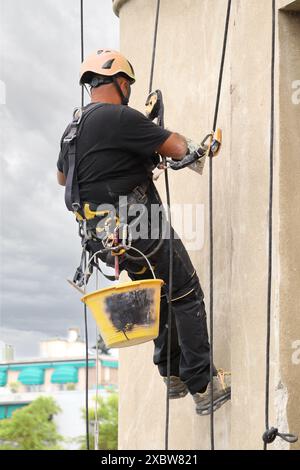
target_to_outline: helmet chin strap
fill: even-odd
[[[121,101],[122,105],[126,105],[127,106],[129,102],[130,94],[131,90],[130,89],[129,94],[127,98],[122,91],[122,90],[118,82],[117,77],[113,77],[113,82],[121,98]]]

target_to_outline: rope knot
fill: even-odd
[[[278,429],[276,428],[272,428],[268,430],[263,434],[263,440],[265,444],[270,444],[274,442],[278,435]]]
[[[277,437],[279,437],[286,442],[291,443],[296,443],[298,440],[298,436],[291,434],[284,434],[279,432],[277,428],[272,427],[272,428],[266,431],[263,435],[263,440],[265,444],[270,444],[274,442]]]

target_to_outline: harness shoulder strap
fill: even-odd
[[[68,162],[69,166],[67,175],[65,191],[65,203],[69,211],[79,211],[81,204],[77,176],[76,159],[77,139],[80,134],[83,124],[87,117],[95,110],[103,106],[103,103],[96,103],[88,109],[84,110],[81,108],[75,108],[73,115],[73,119],[70,125],[69,130],[62,142],[68,146]]]

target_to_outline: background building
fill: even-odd
[[[31,360],[27,360],[22,362],[13,360],[0,362],[0,419],[9,418],[15,410],[27,405],[40,396],[52,396],[63,411],[55,417],[59,431],[64,437],[73,439],[85,434],[85,424],[81,414],[85,406],[85,343],[79,338],[79,329],[70,329],[67,339],[54,338],[41,342],[41,357]],[[98,394],[103,397],[112,392],[118,392],[118,359],[109,355],[100,355],[98,369]],[[89,397],[90,407],[94,406],[94,400],[97,386],[96,373],[96,360],[95,351],[91,350],[89,356]],[[70,441],[68,448],[77,448],[78,444]]]
[[[215,306],[215,365],[232,371],[232,401],[215,414],[216,449],[261,449],[264,430],[265,359],[267,299],[270,109],[272,0],[233,0],[219,119],[224,135],[223,151],[214,164]],[[300,434],[300,369],[299,360],[300,326],[299,322],[300,300],[299,290],[300,280],[300,155],[300,1],[276,0],[276,112],[274,212],[274,259],[273,263],[271,380],[270,424],[282,430]],[[227,5],[227,0],[161,0],[153,89],[160,88],[164,94],[166,126],[199,142],[212,126]],[[148,344],[120,351],[120,384],[119,449],[160,449],[164,448],[165,414],[165,388],[152,363],[153,345]],[[114,0],[113,8],[120,18],[121,49],[134,66],[137,78],[130,105],[143,111],[149,84],[156,6],[155,0]],[[209,303],[208,166],[202,177],[188,169],[170,174],[172,203],[192,203],[204,206],[204,247],[190,252]],[[170,449],[209,449],[209,418],[196,417],[191,395],[171,404]],[[288,444],[278,439],[272,448],[289,448]],[[164,196],[164,185],[162,177],[158,184],[160,192]],[[184,234],[186,243],[193,233],[191,222],[190,233]],[[299,441],[293,448],[300,449]]]

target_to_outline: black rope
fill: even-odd
[[[88,401],[89,395],[88,389],[89,391],[89,378],[88,369],[89,365],[88,350],[88,332],[87,311],[87,307],[85,303],[84,305],[84,312],[85,334],[85,338],[86,348],[85,352],[86,356],[86,362],[85,393],[85,397],[86,419],[86,440],[87,450],[90,450],[89,435],[89,405]]]
[[[170,191],[169,184],[168,171],[166,168],[165,173],[166,199],[167,199],[168,215],[170,231],[169,248],[170,255],[169,258],[169,287],[167,299],[168,303],[168,326],[167,349],[167,386],[166,409],[166,416],[165,439],[165,450],[168,450],[169,442],[169,427],[170,405],[170,399],[169,394],[170,388],[171,354],[171,342],[172,320],[172,307],[173,285],[173,235],[171,214],[170,197]]]
[[[228,35],[230,18],[231,10],[231,5],[232,1],[228,0],[228,4],[226,18],[224,37],[223,43],[222,54],[221,64],[220,68],[218,84],[217,98],[216,103],[214,115],[213,127],[213,131],[215,131],[217,127],[218,114],[219,110],[220,99],[222,87],[223,76],[226,53]]]
[[[80,20],[81,38],[81,63],[83,62],[84,58],[84,21],[83,14],[84,16],[83,4],[83,0],[80,0]],[[84,85],[82,85],[81,88],[81,105],[83,108],[84,104]]]
[[[160,6],[160,0],[157,0],[156,16],[155,21],[154,37],[153,42],[152,54],[151,67],[149,85],[149,94],[151,93],[153,84],[154,68],[155,64],[156,48],[157,39],[158,27],[159,18]]]
[[[266,377],[265,400],[265,424],[266,430],[262,437],[264,444],[264,450],[266,451],[268,445],[274,442],[277,437],[279,437],[285,441],[291,443],[297,442],[298,437],[292,434],[283,434],[278,432],[278,429],[274,428],[270,429],[269,422],[270,383],[270,358],[271,336],[271,317],[272,295],[272,279],[273,257],[273,204],[274,182],[274,140],[275,118],[275,66],[276,44],[276,4],[275,0],[272,0],[272,48],[271,71],[271,108],[270,131],[270,174],[269,197],[269,242],[268,255],[268,281],[267,304],[267,328],[266,351]]]
[[[89,435],[89,405],[88,401],[89,395],[88,391],[89,389],[89,379],[88,368],[89,364],[88,351],[88,332],[87,311],[87,307],[84,302],[84,314],[85,336],[85,353],[86,357],[85,372],[85,410],[86,432],[86,444],[87,450],[90,450]],[[81,42],[81,63],[84,59],[84,9],[83,0],[80,0],[80,20]],[[84,87],[82,84],[81,89],[81,106],[84,107]],[[87,266],[87,262],[86,251],[85,253],[84,271],[86,271]]]
[[[166,195],[168,211],[168,218],[170,230],[169,251],[170,255],[169,260],[169,287],[167,296],[168,306],[168,321],[167,325],[168,329],[167,346],[167,382],[166,405],[165,441],[165,450],[168,450],[169,444],[169,428],[170,406],[170,400],[169,396],[170,388],[171,353],[171,341],[172,319],[172,302],[173,280],[173,236],[170,203],[170,191],[168,173],[167,168],[165,171],[165,177]],[[154,70],[156,54],[156,50],[159,18],[160,6],[160,0],[157,0],[156,16],[155,21],[154,35],[153,44],[151,66],[149,85],[149,93],[151,93],[153,84]],[[164,120],[162,114],[159,124],[164,128]],[[161,103],[162,108],[163,110],[163,103]]]
[[[274,112],[275,100],[275,90],[274,86],[275,78],[275,28],[276,30],[275,21],[275,0],[272,0],[272,48],[271,71],[271,109],[270,132],[270,173],[269,196],[269,237],[268,244],[269,242],[268,255],[268,270],[267,315],[267,328],[266,351],[266,378],[265,401],[265,423],[266,429],[269,430],[269,420],[270,378],[270,353],[271,327],[272,279],[272,264],[273,260],[272,256],[273,240],[273,195],[274,173],[274,122],[275,116]],[[264,441],[264,450],[267,450],[268,436],[268,431],[264,433],[265,438]],[[274,441],[271,440],[270,443]]]
[[[213,160],[211,156],[209,167],[209,221],[210,243],[210,368],[211,398],[210,405],[210,430],[211,450],[214,450],[214,412],[213,403],[214,399],[213,390],[214,362],[214,286],[214,240],[213,233],[214,235],[213,216]],[[228,0],[228,5],[226,19],[221,62],[218,84],[217,96],[214,115],[213,130],[215,132],[217,125],[223,77],[224,68],[226,53],[231,7],[231,0]]]

